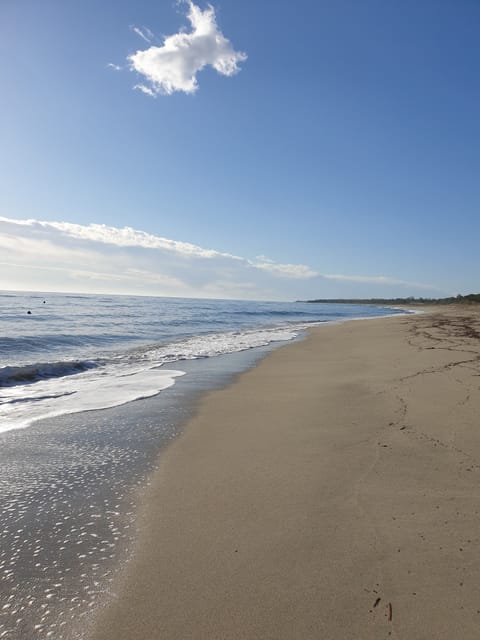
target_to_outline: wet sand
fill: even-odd
[[[225,386],[239,371],[249,369],[270,347],[183,363],[182,368],[190,374],[157,396],[110,409],[66,415],[38,422],[25,429],[14,429],[0,434],[0,639],[37,640],[44,638],[83,640],[88,636],[96,610],[108,599],[110,587],[127,562],[137,538],[138,497],[158,463],[160,451],[174,439],[193,412],[198,399],[207,391]]]
[[[304,341],[280,348],[225,389],[207,395],[183,435],[166,451],[145,495],[136,554],[117,584],[112,605],[99,614],[94,640],[179,639],[303,639],[346,640],[400,638],[415,640],[478,639],[480,623],[480,314],[474,307],[451,307],[416,316],[393,317],[318,328]]]

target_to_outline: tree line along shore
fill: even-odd
[[[454,296],[442,298],[407,297],[403,298],[369,298],[361,299],[355,298],[349,299],[345,298],[337,299],[318,299],[298,301],[298,302],[315,303],[357,304],[394,305],[431,305],[436,304],[440,305],[459,304],[476,304],[480,303],[480,293]]]

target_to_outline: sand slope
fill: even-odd
[[[166,453],[145,499],[138,550],[121,583],[114,604],[100,615],[94,639],[274,639],[371,640],[389,638],[451,640],[480,638],[480,315],[468,307],[422,315],[353,322],[316,329],[307,340],[278,349],[227,389],[208,395],[182,437]]]

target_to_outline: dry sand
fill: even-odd
[[[100,615],[94,640],[278,639],[365,640],[400,638],[407,640],[478,640],[480,633],[480,314],[473,307],[457,307],[421,315],[354,322],[315,329],[307,340],[280,348],[226,389],[208,395],[182,437],[164,454],[159,470],[146,494],[137,553],[117,586],[115,603]]]

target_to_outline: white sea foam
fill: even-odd
[[[195,336],[175,342],[146,349],[141,356],[144,360],[166,363],[170,363],[182,360],[190,360],[227,354],[267,345],[273,342],[282,342],[294,339],[306,325],[285,325],[287,326],[243,331],[235,331]]]
[[[26,427],[39,420],[67,414],[108,408],[121,405],[142,398],[151,397],[174,384],[175,377],[183,375],[183,371],[166,370],[155,368],[133,368],[119,367],[117,371],[111,368],[100,369],[86,371],[77,375],[40,381],[27,385],[19,385],[2,389],[0,396],[0,432]]]

